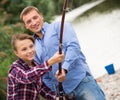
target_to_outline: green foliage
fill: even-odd
[[[6,100],[7,92],[7,78],[0,77],[0,100]]]
[[[6,78],[8,74],[8,70],[10,67],[10,63],[11,65],[12,61],[10,57],[5,58],[1,63],[0,66],[0,77],[2,77],[6,76]]]
[[[20,21],[19,17],[20,13],[24,7],[32,5],[37,7],[42,13],[45,19],[45,21],[50,21],[54,15],[56,15],[61,14],[63,6],[64,0],[2,0],[0,3],[1,7],[3,7],[3,11],[2,9],[3,12],[9,14],[4,17],[6,17],[5,19],[5,23],[8,24],[16,23],[16,22]],[[95,0],[70,0],[70,1],[68,0],[68,6],[72,9],[73,9],[81,5],[82,5],[87,2],[93,1]]]
[[[13,51],[11,45],[11,37],[13,34],[17,34],[23,32],[24,32],[24,28],[22,24],[18,23],[17,24],[13,25],[15,24],[6,26],[1,26],[0,29],[1,30],[0,33],[1,37],[0,35],[0,44],[1,42],[0,49],[0,76],[7,76],[7,73],[10,65],[13,61],[14,59],[15,61],[15,54],[14,56]]]
[[[6,98],[7,94],[4,90],[0,88],[0,100],[6,100],[7,96]]]
[[[41,11],[45,18],[45,20],[49,21],[55,13],[55,6],[52,5],[54,5],[53,0],[10,0],[8,3],[8,5],[5,9],[7,12],[8,13],[10,14],[9,18],[7,18],[5,23],[11,23],[9,24],[14,23],[21,20],[19,18],[20,13],[24,7],[32,5],[33,6],[35,6]]]

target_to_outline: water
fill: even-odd
[[[106,0],[98,0],[98,1],[87,3],[77,8],[72,10],[72,11],[66,13],[65,16],[65,21],[70,22],[71,22],[79,16],[88,10],[100,4]],[[54,21],[60,21],[61,19],[61,14],[60,16],[56,16]]]
[[[107,73],[104,67],[104,66],[108,65],[112,63],[114,64],[115,70],[119,69],[120,67],[120,44],[119,46],[120,40],[120,28],[119,30],[120,24],[120,10],[115,10],[110,13],[104,14],[94,14],[87,18],[81,21],[78,20],[77,23],[73,23],[73,27],[74,27],[78,37],[80,44],[85,55],[87,59],[87,61],[94,76],[94,77],[98,77],[106,73]]]

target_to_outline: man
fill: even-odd
[[[8,74],[8,88],[7,100],[40,100],[40,95],[41,95],[48,100],[58,100],[58,98],[56,98],[56,94],[47,87],[45,85],[42,81],[40,77],[48,71],[51,70],[51,66],[56,63],[63,61],[64,57],[64,55],[62,54],[60,55],[57,53],[49,59],[43,63],[44,64],[38,65],[34,60],[35,49],[34,46],[34,41],[33,37],[27,34],[15,34],[12,38],[12,44],[14,51],[15,55],[19,58],[17,60],[12,63]]]
[[[78,100],[105,100],[105,98],[104,94],[101,89],[93,78],[87,65],[85,57],[81,50],[79,43],[73,28],[72,27],[69,23],[65,23],[64,25],[63,40],[63,51],[65,55],[65,58],[62,64],[62,76],[66,77],[66,80],[64,81],[65,78],[60,80],[59,79],[60,78],[57,74],[55,78],[55,74],[58,69],[58,65],[59,64],[55,64],[52,66],[57,66],[52,68],[52,71],[50,71],[46,74],[44,75],[43,80],[45,84],[53,90],[57,91],[58,83],[56,77],[58,78],[59,81],[62,81],[62,83],[65,94],[69,96],[74,95],[75,99]],[[58,50],[59,46],[60,26],[61,23],[60,22],[56,22],[49,24],[46,22],[44,22],[44,19],[42,15],[37,8],[32,6],[27,6],[29,7],[24,8],[22,12],[21,13],[20,17],[24,24],[26,28],[27,29],[33,32],[34,32],[35,44],[36,53],[35,60],[40,64],[44,61],[50,57]],[[43,55],[43,52],[47,52],[45,53]]]

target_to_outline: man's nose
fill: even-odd
[[[35,23],[35,20],[32,19],[31,21],[33,26],[34,24],[35,26],[36,21]]]

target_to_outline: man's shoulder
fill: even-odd
[[[61,21],[55,21],[50,24],[56,24],[60,25],[61,23]],[[70,24],[70,22],[66,22],[65,20],[64,24]]]
[[[50,24],[52,25],[60,25],[60,21],[55,21]]]

